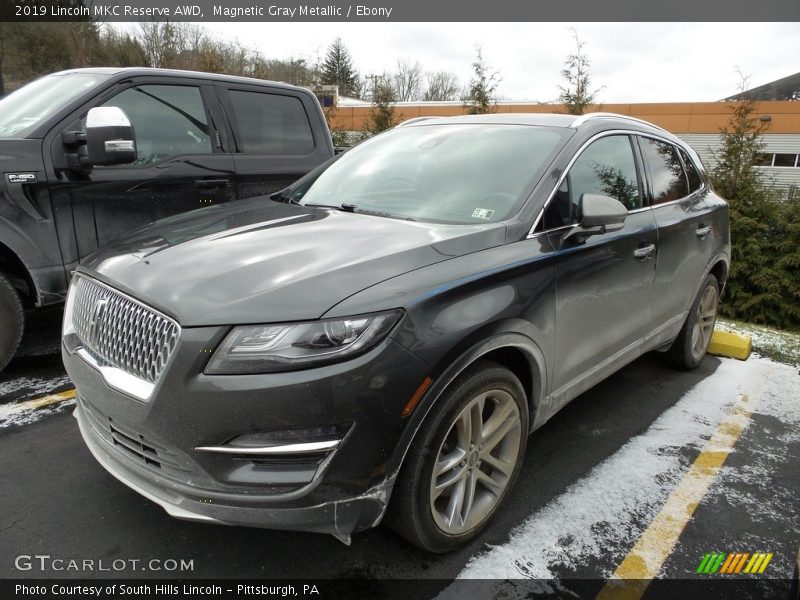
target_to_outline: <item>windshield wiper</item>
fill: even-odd
[[[378,216],[388,218],[399,219],[409,221],[416,221],[415,217],[407,216],[383,211],[361,208],[357,204],[348,203],[342,203],[340,206],[324,204],[304,204],[304,206],[324,208],[333,208],[345,212],[369,215]]]

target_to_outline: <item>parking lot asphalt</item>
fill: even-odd
[[[558,589],[568,591],[577,581],[639,573],[670,579],[717,577],[695,572],[707,552],[773,554],[765,573],[751,576],[787,589],[800,543],[800,380],[797,369],[760,358],[744,362],[707,357],[697,370],[685,373],[666,366],[656,354],[644,356],[572,402],[530,439],[523,469],[510,501],[488,531],[463,550],[437,557],[412,547],[383,526],[355,535],[350,548],[329,536],[198,524],[173,520],[154,504],[119,483],[96,463],[80,439],[68,396],[44,407],[20,410],[21,403],[71,389],[58,360],[58,314],[34,322],[26,335],[23,352],[0,377],[0,455],[2,459],[0,574],[2,578],[132,576],[136,577],[359,578],[363,577],[440,579],[445,589],[454,578],[556,579]],[[17,569],[17,556],[38,554],[62,559],[127,560],[125,568],[109,572],[45,568]],[[192,561],[191,572],[141,570],[141,562],[151,559]]]

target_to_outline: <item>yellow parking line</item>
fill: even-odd
[[[38,398],[10,405],[8,408],[9,412],[15,413],[42,408],[75,398],[76,393],[75,388]]]
[[[715,432],[659,512],[597,596],[597,600],[639,600],[652,579],[656,577],[677,542],[679,537],[729,454],[747,425],[751,414],[748,395],[742,395]]]

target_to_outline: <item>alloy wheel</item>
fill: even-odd
[[[718,305],[718,293],[716,287],[712,286],[708,286],[705,290],[698,305],[695,322],[692,332],[691,344],[693,359],[698,360],[706,353],[712,336],[716,318]]]
[[[465,533],[479,526],[491,513],[503,495],[514,472],[523,435],[519,407],[511,395],[504,390],[489,390],[471,399],[452,422],[437,454],[430,485],[430,507],[436,526],[446,534],[456,535]]]

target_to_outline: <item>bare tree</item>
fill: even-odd
[[[422,98],[424,101],[453,101],[458,99],[461,91],[461,86],[456,75],[447,71],[427,72],[426,79],[427,86]]]
[[[140,33],[139,38],[150,67],[159,68],[165,66],[174,53],[175,48],[174,33],[174,27],[168,22],[153,21],[139,22]]]
[[[408,102],[420,99],[422,84],[422,71],[419,61],[413,63],[407,59],[399,59],[397,62],[397,71],[393,76],[396,100],[402,102]]]

